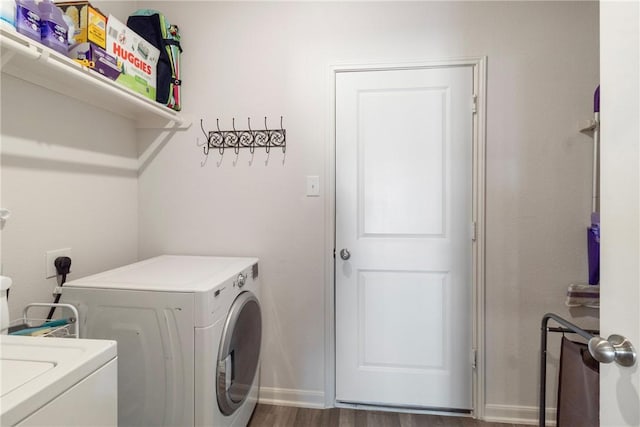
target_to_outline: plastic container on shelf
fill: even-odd
[[[16,12],[16,4],[15,0],[0,0],[0,22],[6,23],[15,28]]]
[[[34,40],[41,41],[41,24],[40,11],[37,3],[33,0],[16,0],[16,12],[15,27],[18,32]]]
[[[64,20],[62,11],[50,0],[43,0],[39,5],[41,24],[41,41],[44,45],[53,49],[65,55],[68,53],[68,25]]]
[[[72,19],[67,15],[63,13],[63,18],[68,27],[67,40],[69,46],[72,46],[75,42],[75,25]]]

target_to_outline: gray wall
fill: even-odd
[[[592,94],[598,82],[598,4],[589,2],[545,2],[277,3],[160,2],[154,4],[182,28],[185,52],[183,57],[185,114],[193,115],[195,125],[189,132],[176,135],[162,147],[140,177],[140,255],[145,257],[161,253],[198,253],[260,256],[262,264],[267,329],[262,382],[269,398],[308,402],[320,402],[324,388],[325,261],[333,249],[325,247],[325,198],[305,198],[305,175],[325,177],[330,126],[330,65],[342,63],[410,61],[488,55],[486,303],[487,375],[487,414],[496,418],[535,418],[539,320],[547,310],[569,315],[563,304],[568,283],[586,280],[585,232],[590,212],[591,138],[578,132],[580,122],[591,117]],[[274,150],[265,166],[265,152],[256,152],[252,166],[248,152],[226,154],[219,165],[215,153],[202,168],[203,153],[195,144],[203,139],[198,125],[201,118],[209,129],[219,117],[224,128],[230,128],[232,116],[243,123],[249,115],[258,124],[266,114],[274,123],[283,114],[289,143],[286,158]],[[581,324],[595,324],[587,311],[574,312]],[[150,133],[141,139],[141,150],[160,136]],[[552,354],[550,379],[557,359]]]
[[[136,131],[131,121],[23,81],[3,73],[0,80],[1,206],[12,211],[12,215],[1,231],[1,241],[3,274],[12,277],[14,282],[10,294],[11,319],[20,317],[25,304],[33,302],[51,302],[55,279],[45,279],[45,251],[72,247],[72,273],[69,280],[138,260],[138,195],[137,172],[129,167],[137,162]],[[136,8],[134,2],[113,2],[95,1],[94,5],[123,19]]]

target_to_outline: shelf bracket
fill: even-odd
[[[589,119],[591,120],[585,120],[583,121],[579,124],[580,132],[584,133],[588,132],[592,132],[598,129],[598,125],[599,125],[598,121],[594,119]]]
[[[189,129],[192,124],[192,120],[188,117],[181,115],[181,121],[174,118],[170,118],[154,117],[141,119],[135,122],[136,129],[153,129],[167,131],[176,131]]]
[[[48,51],[43,49],[43,50],[40,51],[40,55],[38,56],[37,61],[42,62],[47,62],[49,58],[50,55]]]

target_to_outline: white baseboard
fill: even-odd
[[[506,405],[497,405],[487,404],[485,407],[483,421],[495,422],[517,424],[538,425],[538,407]],[[556,426],[556,408],[546,408],[546,426]]]
[[[320,391],[314,391],[291,389],[265,387],[261,387],[259,391],[259,403],[272,405],[287,406],[321,409],[325,408],[325,400],[324,393]]]

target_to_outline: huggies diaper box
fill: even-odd
[[[122,72],[118,77],[116,81],[124,86],[142,94],[152,100],[156,101],[156,69],[160,51],[145,40],[112,15],[110,15],[107,21],[106,52],[116,58],[122,66]]]

